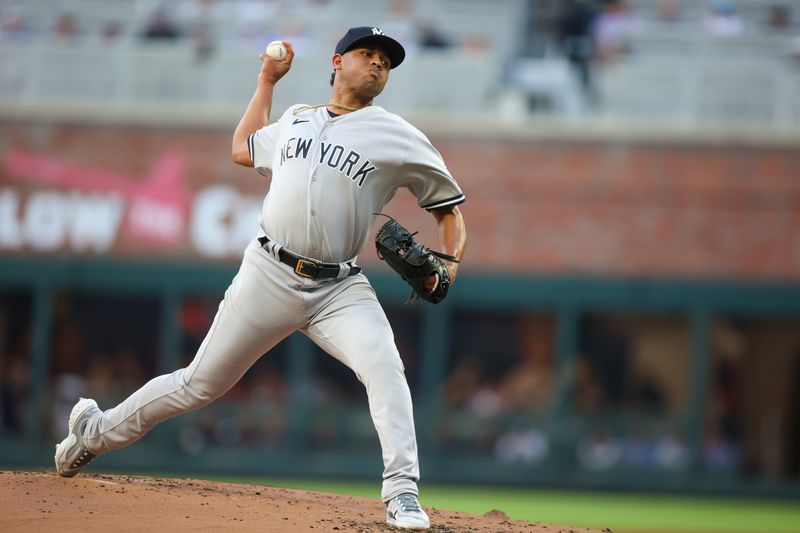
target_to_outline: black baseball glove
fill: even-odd
[[[416,232],[412,234],[394,219],[390,218],[378,231],[376,235],[376,246],[378,257],[385,261],[394,270],[411,286],[412,292],[407,303],[421,298],[434,304],[441,302],[447,295],[450,284],[450,273],[440,258],[458,262],[455,257],[428,249],[413,239]],[[432,291],[425,290],[425,280],[432,275],[436,277],[436,284]]]

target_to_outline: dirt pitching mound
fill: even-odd
[[[0,471],[0,531],[25,532],[58,531],[64,533],[93,531],[158,533],[179,531],[292,532],[372,532],[392,530],[384,523],[385,513],[383,503],[372,499],[255,485],[226,483],[203,480],[158,478],[117,475],[83,474],[74,478],[61,478],[54,473]],[[585,533],[593,530],[511,520],[504,513],[495,510],[482,516],[428,508],[433,532],[510,532]]]

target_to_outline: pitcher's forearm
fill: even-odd
[[[433,210],[432,213],[436,219],[437,223],[437,238],[442,252],[455,257],[459,262],[463,257],[465,250],[467,234],[462,214],[457,206],[456,207]],[[457,275],[459,263],[445,260],[445,263],[449,270],[451,281],[454,281]]]
[[[266,81],[259,79],[258,85],[250,101],[233,134],[232,147],[232,159],[238,164],[246,166],[254,166],[248,148],[248,139],[251,134],[269,123],[269,115],[271,110],[274,87],[274,82]]]
[[[290,42],[282,41],[287,51],[287,55],[282,61],[278,61],[263,53],[259,56],[262,62],[261,69],[258,76],[257,87],[250,101],[233,134],[232,143],[232,160],[238,164],[252,167],[254,163],[248,148],[248,140],[251,134],[269,124],[269,117],[272,105],[273,94],[275,85],[289,70],[294,56],[294,51]]]

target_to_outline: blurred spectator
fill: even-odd
[[[288,388],[281,374],[273,366],[263,366],[255,370],[255,374],[251,380],[249,389],[248,400],[262,406],[285,406],[288,400]]]
[[[479,359],[474,356],[466,355],[460,359],[457,365],[445,380],[440,390],[446,407],[459,411],[464,411],[479,418],[490,418],[502,413],[506,410],[505,401],[501,390],[500,379],[479,363]]]
[[[710,386],[709,409],[707,416],[709,426],[706,439],[706,462],[710,467],[722,469],[738,467],[743,432],[741,419],[742,407],[742,368],[746,355],[747,347],[745,337],[740,328],[730,321],[720,321],[712,331],[712,374]]]
[[[208,60],[213,54],[217,46],[215,32],[215,27],[222,14],[222,9],[215,0],[186,0],[179,6],[179,15],[187,29],[188,35],[194,46],[196,58],[201,62]]]
[[[451,40],[433,24],[425,22],[420,24],[417,29],[417,42],[421,49],[446,49],[450,48],[454,45]]]
[[[194,357],[203,340],[208,327],[212,324],[218,305],[218,300],[210,298],[188,298],[184,300],[179,313],[179,322],[181,333],[181,360],[183,365],[188,365]]]
[[[580,84],[584,99],[590,107],[597,101],[592,74],[592,63],[595,51],[595,47],[592,30],[597,14],[596,10],[588,0],[568,0],[563,3],[557,29],[558,39],[562,52],[569,61]]]
[[[713,0],[703,22],[703,27],[708,35],[722,37],[742,35],[744,29],[744,23],[737,13],[735,6],[731,0]]]
[[[24,417],[26,410],[28,388],[30,384],[29,364],[26,357],[9,354],[8,359],[0,358],[0,406],[0,427],[3,433],[18,434],[24,432]]]
[[[684,439],[677,435],[667,435],[657,440],[655,444],[654,456],[653,458],[655,465],[663,469],[672,470],[685,469],[689,464],[690,455],[688,447]]]
[[[2,18],[2,27],[0,33],[0,38],[2,42],[15,43],[22,43],[29,42],[34,35],[34,33],[22,8],[16,6],[12,6],[4,10]]]
[[[632,39],[638,29],[638,23],[633,14],[630,5],[624,0],[605,0],[594,24],[594,39],[597,49],[597,57],[604,62],[614,61],[627,55],[632,51]]]
[[[136,352],[135,348],[127,344],[123,344],[113,353],[112,358],[114,362],[114,378],[116,385],[116,399],[113,403],[117,403],[126,397],[130,393],[138,389],[147,378],[144,368],[142,357]]]
[[[542,413],[548,409],[552,398],[554,385],[553,380],[554,363],[553,350],[554,324],[552,320],[535,315],[522,315],[518,322],[517,338],[519,339],[519,363],[508,371],[501,383],[501,392],[505,409],[517,413]]]
[[[714,372],[714,380],[712,392],[712,404],[715,411],[714,415],[719,422],[719,428],[725,438],[732,440],[741,440],[741,424],[738,416],[741,411],[741,379],[740,372],[741,368],[739,362],[732,359],[727,358],[718,362]]]
[[[51,375],[69,374],[77,371],[83,367],[86,348],[85,339],[81,332],[77,322],[67,317],[61,321],[57,322],[54,327],[51,366]]]
[[[109,44],[118,41],[122,37],[123,33],[123,23],[116,21],[107,21],[103,26],[101,30],[101,38],[104,43]]]
[[[50,426],[51,436],[60,435],[67,431],[69,414],[78,398],[82,396],[86,396],[86,382],[80,375],[71,372],[56,375],[53,379],[53,383],[51,403],[51,422]]]
[[[739,465],[741,457],[741,447],[739,442],[726,437],[719,424],[713,424],[709,430],[707,436],[704,454],[704,458],[706,466],[715,470],[729,470],[734,469]]]
[[[627,389],[627,400],[629,405],[637,410],[653,413],[660,413],[664,412],[666,405],[663,391],[660,385],[656,380],[649,376],[632,376],[631,381]]]
[[[446,407],[455,409],[465,407],[468,403],[470,397],[474,391],[478,389],[481,377],[481,366],[476,356],[468,355],[461,358],[459,362],[453,370],[446,378],[441,388],[442,398]]]
[[[468,51],[480,54],[490,52],[492,46],[492,42],[489,36],[484,33],[473,32],[465,35],[462,41],[462,48]]]
[[[609,317],[605,320],[601,317],[586,316],[581,323],[580,349],[582,353],[577,366],[576,401],[580,407],[588,412],[597,408],[621,407],[625,398],[631,360],[630,340],[624,331],[625,326]],[[584,386],[588,390],[580,390]]]
[[[603,406],[604,398],[603,387],[595,371],[590,365],[585,357],[580,357],[575,365],[575,382],[574,404],[578,413],[592,413],[597,411]]]
[[[199,454],[206,448],[207,442],[204,432],[198,424],[188,423],[178,431],[178,443],[182,451],[188,454],[193,455]],[[191,417],[187,417],[187,422],[192,421]]]
[[[520,429],[513,429],[500,435],[496,443],[494,453],[499,462],[504,463],[518,463],[529,464],[538,463],[546,457],[549,450],[549,441],[546,435],[540,430],[536,428],[524,428]]]
[[[67,43],[76,41],[80,34],[75,16],[71,13],[61,13],[56,20],[53,31],[53,36],[55,40],[61,43]]]
[[[659,0],[656,10],[656,16],[657,22],[668,24],[674,24],[682,21],[683,19],[680,2],[677,0]]]
[[[651,467],[654,460],[655,439],[646,431],[634,428],[628,435],[623,438],[619,439],[620,449],[620,462],[633,467]]]
[[[492,380],[482,382],[469,398],[468,406],[472,413],[480,418],[490,418],[499,414],[504,408],[503,398],[499,392],[499,388],[496,382]]]
[[[777,32],[787,32],[791,27],[791,10],[789,6],[782,4],[773,4],[769,6],[768,13],[767,24],[770,30]]]
[[[576,455],[579,462],[582,466],[590,470],[607,470],[614,467],[621,461],[623,454],[623,443],[616,437],[604,432],[595,432],[579,439],[576,449]]]
[[[104,404],[107,404],[115,401],[119,395],[114,368],[114,362],[111,358],[104,354],[96,354],[90,358],[85,380],[86,384],[86,394],[90,397]]]
[[[159,6],[150,13],[142,36],[147,40],[174,40],[180,37],[180,32],[176,24],[172,21],[166,8]]]

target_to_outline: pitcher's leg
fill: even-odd
[[[136,441],[160,422],[178,415],[207,405],[230,389],[260,356],[297,328],[302,313],[292,312],[286,294],[271,294],[270,290],[263,290],[269,281],[261,270],[250,265],[246,257],[241,269],[227,291],[211,327],[191,364],[170,374],[154,378],[117,406],[90,420],[84,432],[85,445],[90,452],[97,455],[124,447]]]
[[[354,371],[366,389],[371,416],[381,444],[384,468],[381,498],[385,502],[402,493],[418,494],[419,470],[411,394],[405,377],[403,365],[394,342],[394,336],[385,314],[364,276],[356,276],[358,279],[343,281],[350,285],[338,294],[316,315],[306,331],[311,339]]]

